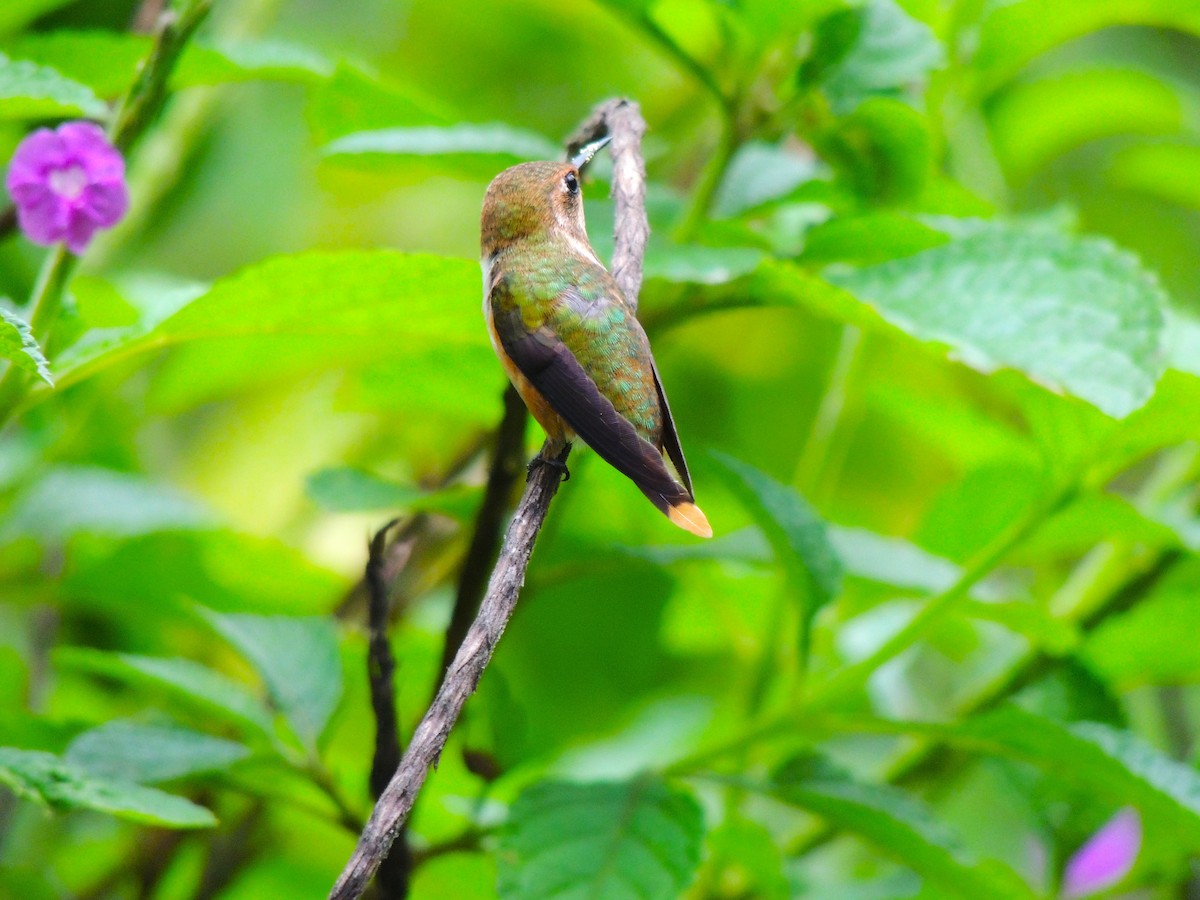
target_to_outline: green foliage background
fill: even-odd
[[[29,897],[323,897],[366,816],[372,739],[360,578],[366,534],[396,512],[429,511],[432,521],[397,583],[393,633],[403,737],[425,709],[505,387],[479,315],[478,211],[489,178],[520,159],[560,156],[562,140],[600,99],[623,94],[640,101],[646,119],[652,236],[641,306],[715,540],[703,544],[674,529],[621,477],[583,450],[551,510],[515,619],[420,801],[412,825],[413,897],[1054,897],[1063,861],[1121,806],[1139,810],[1146,838],[1126,885],[1157,898],[1184,896],[1200,844],[1200,782],[1194,760],[1200,672],[1197,477],[1200,430],[1200,7],[1175,0],[617,0],[451,4],[422,0],[220,0],[172,74],[169,104],[131,157],[132,215],[82,259],[56,327],[40,348],[24,324],[44,252],[12,234],[0,242],[0,351],[29,386],[0,437],[0,786],[0,896]],[[83,115],[105,119],[152,45],[128,29],[136,4],[114,0],[6,0],[0,8],[0,163],[32,126]],[[587,186],[589,230],[602,256],[612,245],[603,157]]]

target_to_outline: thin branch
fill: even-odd
[[[543,465],[533,470],[510,524],[477,614],[461,641],[455,641],[454,623],[448,630],[446,648],[455,647],[452,661],[445,667],[442,681],[395,773],[381,795],[351,857],[329,895],[332,900],[359,898],[402,830],[431,767],[436,766],[453,727],[477,685],[513,612],[535,543],[561,479],[561,467]],[[630,301],[636,305],[642,277],[642,263],[648,231],[644,209],[645,181],[639,143],[646,127],[635,102],[619,99],[600,104],[580,130],[579,145],[607,134],[613,135],[615,218],[614,276]],[[504,451],[523,436],[525,420],[512,391],[505,395],[506,414],[500,430],[488,486],[466,562],[455,612],[459,616],[472,608],[473,581],[482,559],[490,558],[494,544],[493,517],[500,518],[511,484],[505,490],[510,468]],[[570,451],[569,444],[557,457],[564,464]]]
[[[535,542],[561,478],[560,469],[545,464],[535,469],[509,526],[501,553],[479,612],[453,662],[442,686],[417,728],[397,772],[378,801],[350,859],[329,896],[333,900],[350,900],[361,896],[406,819],[431,767],[435,766],[463,706],[474,691],[513,612]],[[557,457],[565,463],[569,446]]]
[[[524,467],[524,438],[527,416],[525,405],[511,384],[503,393],[504,415],[496,433],[495,446],[484,496],[476,516],[472,538],[462,566],[454,605],[445,636],[439,679],[435,691],[439,689],[471,623],[477,614],[499,546],[504,519],[517,478]]]
[[[390,609],[388,568],[402,568],[410,557],[421,530],[422,515],[408,520],[389,554],[387,543],[388,534],[400,521],[394,519],[376,532],[370,543],[365,575],[369,595],[368,612],[368,676],[376,728],[375,743],[370,776],[370,787],[373,799],[378,800],[400,763],[402,752],[398,729],[394,685],[395,663],[387,633]],[[411,866],[411,853],[405,840],[401,839],[381,865],[378,879],[383,897],[401,900],[407,896]]]
[[[615,202],[614,249],[611,265],[612,275],[636,311],[643,275],[643,261],[649,234],[649,224],[645,209],[646,179],[641,143],[646,131],[646,125],[637,102],[624,98],[614,98],[599,104],[567,142],[568,156],[573,156],[584,145],[608,135],[612,136],[610,151],[613,162],[612,196]]]

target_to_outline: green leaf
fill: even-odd
[[[397,346],[414,356],[426,348],[441,350],[448,346],[486,346],[486,331],[479,314],[479,275],[478,262],[391,251],[312,252],[269,259],[219,281],[159,321],[93,342],[81,341],[56,360],[61,388],[118,362],[170,346],[203,344],[195,376],[204,379],[203,365],[229,351],[260,355],[285,350],[295,370],[303,371],[348,362],[361,363],[396,353]],[[248,381],[258,376],[255,365],[240,365],[234,376]]]
[[[64,754],[64,761],[98,777],[133,783],[150,784],[219,771],[249,756],[251,750],[240,744],[176,726],[152,725],[121,721],[113,721],[81,734],[70,744]]]
[[[36,375],[52,387],[54,383],[51,377],[48,362],[32,333],[28,324],[21,318],[7,309],[0,306],[0,355],[30,374]]]
[[[95,777],[49,753],[0,747],[0,782],[11,788],[17,795],[61,811],[88,809],[103,812],[134,822],[168,828],[204,828],[216,826],[216,820],[210,811],[184,798],[141,786]]]
[[[818,611],[840,593],[843,573],[842,563],[829,540],[826,524],[794,488],[779,482],[757,469],[728,455],[714,452],[713,457],[719,465],[726,484],[764,532],[774,551],[776,560],[784,569],[789,579],[803,594],[801,641],[807,643],[812,621]]]
[[[88,87],[62,75],[54,69],[25,61],[14,61],[0,53],[0,120],[10,120],[83,116],[101,119],[107,112],[107,107]]]
[[[818,265],[834,262],[843,262],[859,265],[870,265],[908,256],[948,243],[951,239],[948,235],[912,217],[890,212],[874,212],[869,214],[836,217],[813,227],[806,234],[801,260]]]
[[[561,782],[541,782],[525,790],[513,805],[501,837],[499,853],[499,890],[501,897],[524,900],[600,897],[630,897],[669,900],[679,897],[691,881],[699,865],[704,827],[702,811],[692,796],[649,777],[623,783],[574,784]]]
[[[761,141],[749,141],[741,146],[731,161],[714,200],[714,214],[719,217],[730,217],[761,208],[784,198],[799,186],[815,177],[818,168],[812,158],[785,144],[772,144]]]
[[[260,616],[247,614],[221,614],[204,610],[203,614],[216,630],[240,651],[262,676],[272,699],[299,738],[309,747],[315,747],[342,695],[342,670],[335,629],[331,621],[323,617]]]
[[[1134,735],[1094,721],[1066,725],[1014,707],[1006,707],[950,729],[952,737],[977,745],[978,749],[1021,759],[1074,786],[1116,804],[1135,804],[1147,820],[1161,823],[1168,832],[1176,834],[1181,845],[1195,852],[1200,846],[1200,772],[1173,760],[1145,744]]]
[[[1159,585],[1127,612],[1109,618],[1089,636],[1083,653],[1088,665],[1107,681],[1126,690],[1157,684],[1193,683],[1200,679],[1200,645],[1193,639],[1200,625],[1200,604],[1195,603],[1195,586],[1200,570],[1194,561],[1179,566]]]
[[[848,13],[840,12],[833,15],[843,18],[822,30],[828,51],[819,46],[818,50],[837,60],[819,66],[823,86],[837,112],[850,111],[867,97],[876,94],[892,94],[924,80],[928,73],[944,63],[944,50],[929,27],[913,18],[892,0],[870,0],[861,7]],[[848,20],[845,16],[854,16],[858,21]],[[809,69],[810,77],[817,72]]]
[[[438,491],[425,491],[415,486],[395,483],[354,467],[325,468],[312,474],[306,481],[306,492],[312,500],[324,509],[335,512],[390,510],[437,511],[461,517],[472,508],[478,496],[478,490],[459,486]]]
[[[1123,417],[1147,401],[1164,366],[1164,317],[1167,300],[1156,278],[1130,254],[1099,238],[1076,238],[1044,230],[1029,231],[997,226],[917,254],[834,277],[835,282],[874,306],[883,318],[920,339],[947,344],[960,359],[983,372],[1011,366],[1050,388],[1074,394],[1114,417]]]
[[[243,686],[200,664],[182,658],[164,658],[105,652],[83,647],[60,647],[53,654],[55,665],[61,669],[85,672],[118,680],[138,688],[152,688],[163,691],[171,700],[181,702],[200,712],[218,716],[260,736],[272,736],[274,728],[270,711]]]
[[[879,202],[894,203],[913,198],[921,192],[932,170],[932,145],[928,127],[919,113],[901,101],[884,97],[874,97],[863,102],[853,111],[820,135],[819,146],[822,155],[849,183],[857,195]]]
[[[69,4],[75,0],[6,0],[0,7],[0,34],[16,30],[27,23],[49,12]]]
[[[446,157],[477,157],[473,169],[494,172],[513,164],[529,160],[556,159],[562,155],[557,145],[538,134],[501,123],[483,124],[469,123],[443,126],[396,127],[348,134],[329,143],[322,150],[323,157],[328,161],[346,164],[361,160],[378,163],[381,158],[432,157],[443,163],[447,162]]]
[[[55,31],[26,33],[5,43],[2,49],[13,58],[53,69],[86,87],[100,97],[113,98],[124,92],[132,82],[142,61],[150,51],[154,41],[149,36],[111,31]],[[333,65],[312,50],[278,41],[246,41],[217,45],[193,42],[185,48],[170,81],[174,89],[259,79],[308,83],[317,82],[331,74]]]
[[[370,132],[399,126],[450,125],[457,119],[450,111],[443,109],[431,98],[420,95],[409,87],[378,80],[363,72],[343,64],[336,68],[331,78],[317,86],[312,92],[307,117],[317,146],[326,145],[335,139],[359,132]]]
[[[1200,34],[1200,8],[1193,3],[1174,0],[1060,0],[1052,4],[1031,0],[1011,0],[1011,2],[986,4],[987,14],[980,25],[976,52],[971,63],[977,79],[977,91],[982,97],[1015,75],[1031,60],[1050,49],[1078,37],[1113,26],[1142,25],[1176,29],[1195,35]]]
[[[995,864],[981,863],[963,850],[955,836],[934,819],[927,808],[896,788],[857,781],[819,757],[805,756],[790,761],[774,776],[771,793],[782,801],[805,808],[834,825],[862,836],[952,896],[978,898],[1010,898],[1033,897],[1013,873]]]
[[[206,528],[212,525],[212,517],[194,501],[165,486],[151,483],[140,477],[107,469],[65,466],[52,469],[20,494],[0,532],[0,539],[30,534],[44,541],[59,541],[77,533],[129,536],[170,529]]]
[[[1125,148],[1114,157],[1108,173],[1108,180],[1119,189],[1138,191],[1193,210],[1200,210],[1200,144],[1165,142],[1137,145]],[[1200,359],[1200,353],[1190,359]]]
[[[988,113],[995,151],[1004,168],[1016,179],[1024,179],[1056,157],[1077,146],[1105,137],[1127,134],[1154,135],[1178,133],[1184,126],[1182,99],[1170,85],[1151,75],[1135,69],[1091,69],[1064,73],[1052,77],[1023,81],[1000,93],[989,106]]]

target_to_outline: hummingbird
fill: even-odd
[[[527,407],[547,434],[548,444],[530,464],[530,470],[539,465],[566,466],[556,457],[578,437],[637,486],[648,499],[676,525],[704,538],[712,537],[712,527],[695,501],[690,476],[649,342],[632,305],[590,245],[585,228],[580,169],[609,138],[585,146],[569,163],[529,162],[508,168],[495,177],[487,189],[481,217],[481,259],[484,287],[483,308],[495,352]]]

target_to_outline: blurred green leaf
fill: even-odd
[[[847,180],[857,195],[879,202],[893,203],[913,198],[921,192],[932,170],[932,146],[928,127],[918,112],[901,101],[885,97],[873,97],[864,101],[819,136],[819,147],[823,157]]]
[[[14,61],[0,53],[0,119],[30,119],[78,116],[101,118],[107,114],[107,107],[88,87],[63,75],[54,69],[22,60]]]
[[[1006,707],[951,728],[951,734],[986,752],[1015,757],[1044,769],[1057,778],[1117,804],[1135,804],[1147,820],[1159,822],[1176,835],[1181,846],[1193,850],[1200,845],[1200,773],[1146,745],[1132,734],[1093,721],[1064,725],[1014,707]]]
[[[719,217],[729,217],[755,210],[785,197],[800,185],[812,179],[817,171],[817,161],[801,148],[758,141],[751,141],[742,145],[730,162],[714,201],[714,214]]]
[[[859,8],[832,14],[836,18],[817,31],[819,39],[814,58],[821,61],[805,71],[809,78],[818,75],[836,111],[847,112],[868,96],[882,93],[891,94],[920,83],[931,70],[941,67],[945,58],[943,48],[929,27],[913,18],[893,0],[869,0]]]
[[[652,237],[645,256],[645,274],[647,278],[654,278],[669,282],[699,284],[718,284],[727,282],[753,271],[764,258],[764,254],[759,250],[743,247],[710,247],[692,244],[686,245],[677,244],[663,240],[656,240]]]
[[[759,900],[787,900],[794,896],[785,873],[783,855],[766,826],[744,819],[725,821],[708,835],[707,842],[711,852],[726,863],[725,884],[732,882],[733,890],[746,897],[753,897]]]
[[[1183,102],[1176,90],[1162,80],[1139,70],[1114,68],[1072,71],[1045,78],[1021,81],[997,95],[987,109],[996,155],[1014,180],[1023,180],[1055,157],[1086,142],[1114,135],[1165,135],[1179,132],[1184,126]]]
[[[191,499],[164,485],[154,483],[140,476],[99,468],[63,466],[51,469],[20,494],[0,531],[0,536],[10,540],[17,536],[32,535],[44,541],[61,540],[75,533],[87,533],[129,536],[168,529],[207,528],[214,524],[211,515]]]
[[[1114,157],[1108,175],[1112,184],[1123,189],[1143,192],[1189,209],[1200,210],[1200,144],[1176,142],[1160,142],[1127,146]]]
[[[980,95],[987,94],[1015,75],[1030,61],[1050,49],[1078,37],[1113,26],[1142,25],[1176,29],[1193,34],[1200,34],[1200,9],[1192,2],[1179,3],[1174,0],[1062,0],[1051,5],[1034,0],[1011,0],[1011,2],[987,4],[979,29],[977,48],[971,63]]]
[[[454,118],[448,110],[442,109],[433,99],[419,94],[408,87],[382,81],[343,64],[338,66],[331,77],[313,89],[307,113],[310,128],[318,146],[326,145],[339,138],[356,133],[377,131],[399,126],[450,125]]]
[[[104,98],[117,97],[129,87],[141,62],[152,48],[151,36],[109,31],[56,31],[27,33],[5,43],[0,48],[14,59],[56,70]],[[175,89],[257,79],[314,83],[332,74],[332,65],[315,51],[278,41],[245,41],[217,45],[188,44],[171,79]]]
[[[784,765],[773,777],[770,793],[784,802],[802,807],[826,819],[829,823],[860,835],[953,896],[980,898],[1012,898],[1033,897],[1031,893],[1014,874],[995,864],[984,864],[970,856],[951,832],[933,818],[929,810],[907,795],[893,787],[865,783],[855,780],[820,757],[801,756]]]
[[[57,668],[83,672],[117,680],[138,688],[150,688],[164,691],[168,697],[208,714],[215,714],[261,736],[271,736],[274,730],[270,711],[243,686],[204,666],[187,659],[154,657],[105,652],[83,647],[60,647],[54,652],[53,659]]]
[[[151,725],[125,721],[112,721],[81,734],[74,739],[62,756],[66,762],[97,777],[141,784],[150,784],[219,771],[249,756],[249,749],[237,743],[176,726]]]
[[[312,474],[306,481],[306,494],[322,508],[335,512],[387,510],[433,511],[442,512],[461,518],[474,506],[479,494],[477,489],[457,486],[441,490],[430,491],[414,486],[388,481],[361,469],[350,467],[325,468]]]
[[[75,0],[7,0],[0,8],[0,34],[14,30],[42,15],[69,4]]]
[[[461,168],[466,174],[487,176],[519,162],[560,158],[562,152],[557,145],[538,134],[501,123],[439,126],[398,127],[352,133],[336,139],[322,148],[323,160],[341,165],[365,165],[374,168],[382,164],[403,164],[410,157],[426,158],[439,167],[457,171]]]
[[[150,788],[96,777],[47,753],[0,747],[0,782],[8,786],[18,795],[58,810],[91,809],[143,824],[169,828],[206,828],[218,824],[210,811],[188,800]]]
[[[949,345],[961,360],[984,372],[1003,367],[1016,368],[1038,382],[1082,398],[1113,417],[1124,417],[1148,400],[1164,367],[1163,311],[1168,301],[1156,279],[1131,255],[1100,238],[1075,238],[1046,231],[1030,232],[998,227],[907,257],[835,276],[834,282],[877,307],[882,316],[917,337]]]
[[[166,347],[199,342],[227,341],[234,347],[248,347],[259,355],[282,345],[291,352],[303,351],[302,360],[311,367],[349,360],[361,361],[405,347],[414,354],[423,346],[442,347],[447,343],[485,344],[487,335],[478,314],[479,266],[473,261],[387,251],[311,252],[269,259],[221,280],[160,321],[94,342],[80,341],[55,362],[61,384],[77,381],[117,362]],[[256,377],[253,353],[240,368],[245,378]]]
[[[837,597],[841,590],[843,570],[842,563],[829,540],[826,524],[796,490],[775,480],[759,470],[728,455],[714,452],[713,456],[720,468],[723,480],[764,532],[774,551],[777,563],[782,566],[792,584],[803,592],[804,604],[802,608],[803,630],[802,639],[807,640],[813,619],[820,609]]]
[[[0,356],[9,361],[30,374],[38,376],[49,385],[53,386],[48,362],[24,319],[4,308],[0,307]]]
[[[299,738],[309,747],[316,746],[342,696],[342,670],[335,629],[329,619],[321,617],[260,616],[247,614],[223,614],[203,610],[204,617],[252,663],[263,679],[272,699]]]
[[[644,778],[624,783],[575,784],[562,782],[540,782],[523,791],[511,808],[501,836],[499,886],[500,897],[533,900],[571,896],[660,898],[668,900],[678,897],[693,879],[699,864],[704,827],[702,811],[691,795],[652,779]]]
[[[806,233],[801,261],[818,265],[835,262],[842,262],[859,265],[871,265],[910,255],[948,243],[951,237],[933,227],[909,216],[890,212],[874,212],[861,215],[835,217],[813,227]]]
[[[1178,569],[1129,611],[1108,619],[1091,634],[1084,649],[1084,659],[1105,680],[1126,690],[1150,684],[1190,683],[1200,679],[1200,645],[1193,639],[1200,624],[1200,604],[1196,603],[1195,583],[1200,572],[1194,562],[1189,562]]]

